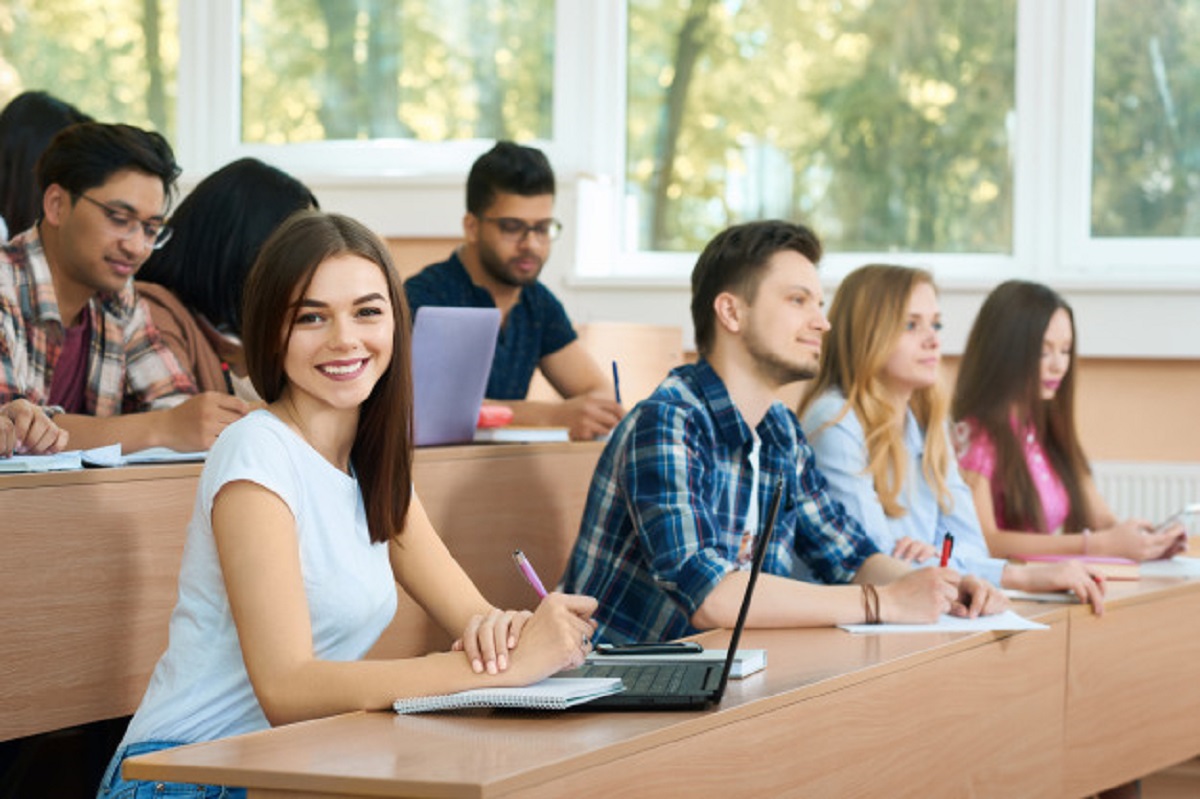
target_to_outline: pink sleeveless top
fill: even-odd
[[[1050,465],[1032,427],[1028,427],[1020,436],[1027,465],[1042,505],[1044,517],[1048,529],[1031,531],[1043,533],[1059,533],[1070,509],[1069,497],[1060,479]],[[960,468],[980,474],[990,481],[997,526],[1002,526],[1004,495],[1004,486],[998,484],[995,478],[996,466],[995,446],[987,433],[968,420],[955,425],[954,438]]]

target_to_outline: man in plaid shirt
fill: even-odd
[[[915,569],[879,551],[855,520],[830,496],[796,418],[775,398],[781,387],[816,375],[822,338],[829,326],[823,311],[823,294],[815,265],[821,254],[820,242],[808,228],[784,222],[759,222],[733,227],[718,235],[702,253],[692,275],[692,311],[700,362],[678,368],[616,427],[595,471],[578,539],[562,582],[565,591],[597,597],[598,640],[617,643],[678,638],[711,627],[733,627],[746,585],[749,552],[767,514],[772,487],[782,478],[784,499],[746,624],[759,627],[818,626],[867,621],[928,622],[947,612],[973,616],[1005,608],[1006,597],[986,582],[942,568]],[[792,579],[802,567],[826,585]]]
[[[130,126],[83,123],[64,129],[52,142],[37,164],[37,176],[43,195],[43,213],[35,226],[11,239],[0,251],[0,405],[21,398],[50,412],[76,449],[119,442],[127,452],[158,445],[189,452],[208,448],[224,426],[241,417],[248,409],[238,398],[213,393],[199,394],[170,351],[163,346],[144,306],[135,293],[132,278],[152,250],[165,244],[171,235],[162,215],[179,170],[169,144],[159,135]]]

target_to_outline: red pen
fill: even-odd
[[[940,562],[940,567],[943,568],[947,567],[953,550],[954,538],[952,534],[947,532],[944,537],[942,547]]]

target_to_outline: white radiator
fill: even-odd
[[[1200,503],[1200,463],[1108,462],[1093,462],[1093,472],[1099,491],[1118,518],[1138,517],[1157,523],[1190,503]],[[1193,534],[1200,533],[1200,514],[1192,514],[1185,522]]]

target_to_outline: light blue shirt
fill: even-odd
[[[846,402],[840,391],[832,390],[817,398],[801,420],[802,428],[815,453],[816,463],[828,482],[829,491],[863,527],[882,552],[890,554],[899,540],[907,537],[940,547],[947,531],[954,535],[954,549],[949,565],[960,572],[977,576],[999,587],[1006,561],[990,557],[977,517],[971,492],[959,473],[953,451],[949,451],[950,466],[946,481],[951,500],[949,512],[943,512],[939,507],[935,490],[926,480],[921,462],[925,446],[925,436],[910,408],[906,413],[904,437],[908,458],[905,484],[898,498],[907,513],[895,519],[887,516],[875,490],[872,476],[867,471],[867,453],[864,430],[852,408],[831,427],[824,427],[841,412]],[[936,565],[933,560],[923,565]]]

